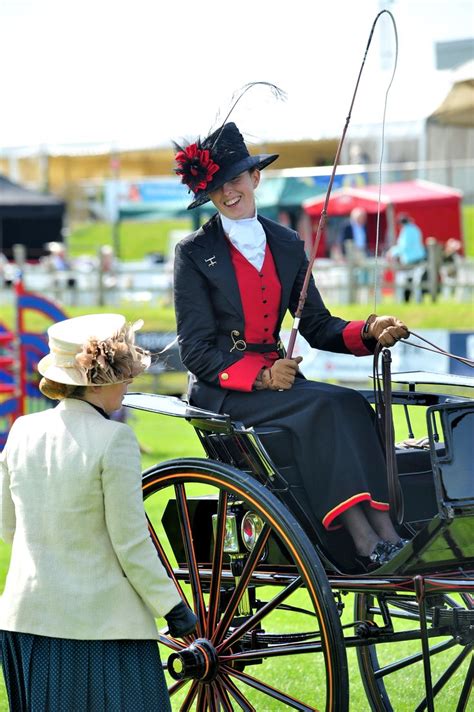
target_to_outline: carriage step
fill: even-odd
[[[432,627],[439,628],[442,633],[450,633],[456,637],[458,641],[464,644],[471,644],[474,640],[474,609],[468,610],[459,608],[447,609],[434,607],[432,617]]]

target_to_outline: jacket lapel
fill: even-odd
[[[196,236],[193,244],[201,249],[194,251],[194,258],[208,280],[216,285],[220,293],[224,295],[239,313],[243,312],[239,289],[231,259],[230,252],[222,227],[220,220],[216,214],[208,223],[206,223]]]
[[[281,284],[281,297],[279,318],[281,323],[289,304],[291,291],[293,287],[296,276],[301,266],[304,246],[302,241],[289,238],[286,228],[282,228],[277,224],[269,221],[264,218],[258,218],[264,227],[266,234]]]

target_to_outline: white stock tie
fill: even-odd
[[[230,219],[220,214],[221,221],[225,232],[236,249],[259,271],[263,264],[265,256],[266,240],[266,236],[263,228],[257,217],[235,220]]]

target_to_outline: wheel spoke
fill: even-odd
[[[433,698],[442,690],[445,685],[460,666],[470,652],[470,648],[466,647],[451,663],[433,686]],[[427,702],[426,697],[415,710],[415,712],[423,712],[427,707]]]
[[[182,644],[181,641],[160,634],[159,640],[160,644],[161,644],[173,650],[174,651],[178,651],[183,649],[187,645]]]
[[[260,559],[271,530],[269,525],[265,524],[258,538],[256,543],[245,564],[239,581],[232,594],[226,609],[211,639],[214,645],[218,645],[225,635],[236,612],[241,599],[246,589],[253,572]]]
[[[303,702],[255,678],[243,672],[235,670],[227,666],[222,666],[226,673],[234,677],[245,684],[274,699],[284,703],[293,709],[299,710],[302,712],[317,712],[317,708],[309,706]]]
[[[402,678],[396,674],[401,672],[405,679],[417,679],[418,691],[412,691],[413,706],[414,712],[427,712],[436,702],[436,709],[447,708],[461,712],[467,712],[474,678],[474,662],[471,657],[473,646],[462,642],[457,633],[457,611],[463,626],[465,621],[463,611],[472,610],[470,597],[461,591],[457,593],[437,595],[428,602],[425,619],[432,627],[415,631],[417,635],[416,639],[422,641],[425,648],[402,659],[396,659],[396,643],[402,640],[396,628],[399,619],[403,637],[407,634],[403,622],[413,618],[421,626],[424,607],[420,608],[416,600],[405,597],[385,597],[374,606],[374,594],[361,594],[356,601],[355,617],[360,620],[369,620],[374,622],[381,616],[387,629],[393,624],[394,632],[385,634],[382,628],[380,638],[375,635],[366,641],[363,647],[358,647],[357,652],[365,689],[372,708],[378,712],[387,709],[398,709],[398,704],[402,704],[403,686],[399,684]],[[426,658],[429,662],[429,685],[426,681],[427,677],[425,666],[422,673],[418,674]],[[392,662],[382,665],[390,654],[393,649]],[[445,610],[438,618],[436,609]],[[459,696],[454,692],[460,690]]]
[[[218,691],[214,685],[206,685],[205,689],[206,705],[209,712],[219,712],[220,702],[219,695]]]
[[[208,615],[206,629],[206,635],[209,639],[215,631],[220,602],[220,589],[225,535],[226,531],[227,502],[228,496],[226,490],[221,490],[219,494],[219,498],[217,514],[217,524],[215,534],[212,564],[212,569],[211,582],[209,596]]]
[[[239,705],[241,709],[247,712],[256,712],[255,708],[245,699],[243,695],[233,682],[228,675],[224,675],[226,676],[221,676],[221,680],[224,687],[230,694]]]
[[[181,704],[180,708],[180,712],[186,712],[190,710],[195,698],[198,693],[199,689],[199,684],[197,680],[194,680],[192,683],[184,701]]]
[[[219,694],[219,700],[222,706],[223,712],[233,712],[232,704],[228,694],[224,686],[221,681],[217,680],[212,684],[214,684]]]
[[[198,689],[196,705],[196,709],[200,712],[207,712],[206,694],[206,690],[203,685],[199,685]]]
[[[297,577],[291,584],[282,590],[245,622],[241,625],[217,648],[220,653],[227,649],[248,631],[253,628],[267,615],[275,610],[280,602],[282,602],[290,595],[302,585],[301,577]]]
[[[390,618],[393,619],[408,621],[414,621],[419,622],[419,615],[418,611],[410,611],[402,609],[395,610],[391,608],[390,611]],[[367,613],[377,616],[383,616],[381,609],[377,607],[372,607]]]
[[[185,685],[190,682],[189,681],[189,680],[184,679],[175,682],[168,688],[168,692],[170,696],[174,695],[177,692]]]
[[[474,683],[474,655],[471,659],[469,667],[463,686],[461,694],[456,711],[457,712],[465,712],[467,709],[467,704],[469,700]]]
[[[175,584],[183,601],[188,604],[187,598],[183,591],[179,582],[174,574],[174,570],[157,536],[153,525],[147,513],[145,518],[147,519],[149,532],[153,543],[157,551],[159,557],[168,574]]]
[[[304,643],[300,644],[276,645],[265,648],[259,648],[256,650],[251,650],[240,653],[238,652],[220,656],[220,661],[227,663],[233,661],[242,661],[242,662],[254,660],[267,659],[274,657],[278,657],[307,654],[321,653],[323,650],[321,643]]]
[[[378,669],[374,674],[376,678],[380,678],[402,669],[403,669],[416,663],[422,661],[423,657],[422,652],[419,652],[387,665]],[[434,645],[430,650],[430,657],[451,648],[457,644],[455,640],[450,640]]]
[[[185,553],[190,576],[194,606],[197,613],[198,621],[198,636],[203,634],[203,627],[205,620],[205,608],[194,545],[188,506],[184,484],[175,484],[175,490],[177,507]]]

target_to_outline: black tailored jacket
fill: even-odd
[[[244,352],[233,349],[232,331],[235,338],[244,338],[244,317],[236,275],[232,264],[230,250],[218,215],[214,215],[205,225],[178,243],[175,256],[174,281],[174,292],[178,339],[181,360],[191,374],[189,393],[190,402],[199,407],[218,412],[228,391],[219,385],[218,374],[243,357]],[[288,309],[294,316],[308,263],[303,244],[297,233],[271,220],[258,216],[264,229],[281,285],[281,301],[277,327],[273,337],[278,342],[281,324]],[[299,331],[312,347],[327,351],[349,353],[341,333],[349,322],[331,315],[325,306],[312,278],[299,327]]]

